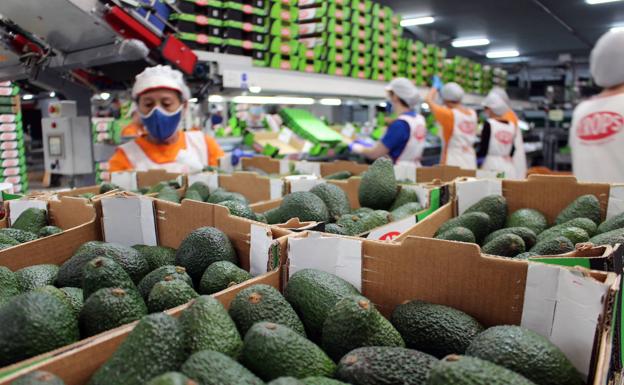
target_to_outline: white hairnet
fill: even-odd
[[[489,108],[496,116],[501,116],[505,114],[509,109],[508,105],[507,105],[502,97],[495,93],[490,92],[490,94],[482,101],[482,106]]]
[[[488,95],[493,94],[497,95],[502,98],[505,103],[509,106],[510,106],[510,99],[506,91],[506,90],[501,87],[497,86],[494,86],[490,91]]]
[[[148,91],[156,89],[169,89],[179,91],[184,102],[190,98],[190,90],[184,81],[182,73],[180,71],[173,69],[167,65],[158,65],[156,66],[146,68],[143,72],[136,76],[135,83],[132,89],[132,97],[136,99],[140,95]]]
[[[591,52],[590,61],[590,70],[596,84],[604,88],[610,88],[624,83],[624,31],[609,31],[600,38]]]
[[[387,91],[391,91],[399,98],[407,103],[409,107],[413,107],[419,104],[420,100],[420,97],[418,93],[418,90],[412,82],[406,78],[395,78],[390,82],[386,88]]]
[[[441,89],[440,94],[443,100],[449,102],[461,102],[464,95],[464,91],[462,87],[458,84],[454,82],[450,82],[445,84]]]

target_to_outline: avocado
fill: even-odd
[[[494,239],[504,234],[514,234],[518,236],[523,239],[526,249],[529,249],[534,246],[537,241],[537,237],[535,233],[530,229],[526,227],[511,227],[498,230],[491,233],[484,239],[483,244],[487,244]]]
[[[0,308],[13,297],[20,293],[20,285],[17,278],[13,272],[9,269],[3,266],[0,266]]]
[[[229,287],[243,282],[252,278],[250,273],[234,264],[228,261],[218,261],[209,265],[202,276],[199,286],[199,294],[211,294],[216,293]]]
[[[0,233],[0,244],[6,245],[8,247],[15,246],[20,244],[20,242],[4,233]]]
[[[520,260],[527,260],[532,257],[537,256],[539,256],[539,254],[532,252],[528,251],[517,255],[513,258]]]
[[[590,237],[597,234],[597,225],[591,220],[587,218],[575,218],[564,223],[561,225],[565,225],[573,227],[577,227],[585,230]]]
[[[524,240],[518,235],[510,233],[506,233],[498,236],[486,244],[482,247],[482,252],[486,254],[508,257],[512,258],[519,254],[526,252],[526,246]]]
[[[248,205],[249,203],[246,197],[239,193],[231,192],[226,191],[222,189],[218,189],[213,192],[207,200],[208,203],[216,204],[225,201],[235,200]]]
[[[189,307],[183,311],[179,319],[185,336],[185,346],[190,354],[205,350],[213,350],[227,355],[235,359],[239,357],[243,345],[241,337],[234,322],[228,314],[228,312],[218,300],[210,296],[199,296],[191,302]]]
[[[541,242],[545,240],[559,236],[563,236],[571,241],[573,245],[580,243],[588,242],[589,238],[588,234],[584,229],[577,227],[570,226],[563,224],[552,227],[542,232],[538,238],[538,242]]]
[[[38,233],[39,238],[40,237],[45,237],[50,236],[56,234],[62,233],[63,231],[60,227],[54,226],[43,226]]]
[[[339,301],[346,296],[359,294],[356,288],[346,281],[332,274],[323,271],[312,269],[303,269],[292,274],[284,291],[284,296],[299,316],[305,327],[307,335],[314,340],[319,340],[324,322],[328,314]]]
[[[242,365],[230,357],[219,352],[208,350],[204,350],[191,355],[182,366],[182,373],[202,385],[264,385],[264,382]]]
[[[395,199],[393,203],[389,209],[389,211],[393,211],[409,203],[418,203],[419,199],[416,191],[410,188],[407,188],[403,186],[402,187],[397,194]]]
[[[374,210],[370,208],[366,207],[361,207],[357,209],[356,209],[351,212],[351,214],[356,215],[361,217],[365,215],[363,214],[368,214],[373,212]]]
[[[391,211],[392,220],[397,221],[416,214],[422,210],[422,206],[417,202],[409,202]]]
[[[265,215],[261,213],[254,213],[255,218],[255,222],[256,221],[263,223],[268,224],[268,221]]]
[[[242,356],[242,362],[255,373],[267,381],[283,376],[289,376],[300,378],[311,376],[333,376],[336,367],[333,361],[316,345],[288,327],[279,324],[268,322],[260,322],[253,325],[245,335]]]
[[[137,288],[130,277],[122,267],[110,258],[102,257],[97,257],[87,263],[84,267],[82,289],[83,287],[83,296],[87,298],[92,294],[102,288],[119,288],[136,291]]]
[[[307,377],[301,380],[301,382],[305,385],[349,385],[345,383],[331,378],[319,376],[310,376],[312,377]]]
[[[89,200],[89,201],[96,196],[96,195],[97,194],[88,192],[88,193],[79,194],[78,196],[79,198],[83,198]]]
[[[0,235],[8,236],[8,237],[12,238],[20,243],[24,243],[38,239],[38,235],[29,231],[25,231],[12,228],[2,228],[0,231]]]
[[[18,270],[14,273],[19,285],[21,292],[31,291],[37,288],[48,285],[52,285],[55,281],[59,270],[58,266],[51,264],[42,264],[26,267]]]
[[[303,324],[292,307],[279,292],[271,286],[263,284],[258,284],[246,288],[240,291],[233,300],[230,305],[229,313],[239,330],[241,335],[245,335],[247,332],[255,323],[263,321],[277,323],[289,327],[294,331],[305,337],[306,336]]]
[[[79,323],[82,336],[92,336],[134,321],[139,319],[148,313],[144,302],[135,291],[118,288],[102,288],[97,291],[87,298],[84,303],[79,315]]]
[[[397,306],[391,317],[391,322],[403,337],[408,348],[415,349],[432,355],[436,357],[441,358],[449,354],[463,354],[475,336],[483,331],[483,326],[471,316],[465,313],[447,306],[415,300]]]
[[[79,288],[69,287],[66,287],[58,289],[64,293],[72,308],[74,316],[78,318],[80,312],[83,306],[84,300],[83,290]]]
[[[0,308],[0,366],[5,366],[55,349],[76,342],[79,338],[78,322],[72,313],[71,307],[64,301],[49,293],[34,291],[17,295]]]
[[[190,379],[182,373],[176,372],[168,372],[154,378],[149,381],[146,385],[199,385],[198,383]]]
[[[490,233],[491,221],[488,214],[481,212],[472,212],[470,213],[465,213],[447,221],[436,231],[435,236],[443,233],[455,227],[464,227],[470,230],[474,235],[477,242],[479,243]]]
[[[158,199],[167,201],[175,203],[180,203],[180,198],[177,191],[173,188],[167,185],[162,188],[156,195],[156,199]]]
[[[112,183],[103,183],[100,185],[99,194],[103,194],[116,189],[118,189],[120,188],[116,185]]]
[[[323,202],[327,208],[329,215],[329,220],[334,221],[343,215],[349,213],[351,209],[347,195],[341,188],[332,184],[324,183],[315,186],[309,191],[313,194],[319,197]]]
[[[579,197],[560,212],[555,221],[556,224],[561,224],[576,218],[588,218],[597,224],[601,223],[601,212],[600,203],[597,197],[591,194],[587,194]]]
[[[350,172],[348,171],[338,171],[338,172],[330,174],[324,177],[323,178],[323,179],[328,180],[342,180],[350,178],[350,177],[354,175]]]
[[[353,236],[368,232],[373,229],[389,223],[391,215],[387,211],[381,210],[376,210],[369,213],[364,213],[359,215],[349,214],[345,214],[338,219],[337,223],[345,234]]]
[[[167,182],[163,181],[149,187],[145,194],[151,194],[158,193],[164,189],[167,188],[171,188],[171,187]]]
[[[432,366],[438,361],[435,357],[422,352],[401,347],[363,347],[351,351],[340,359],[336,373],[336,378],[350,384],[361,385],[394,384],[425,384]]]
[[[32,232],[37,235],[43,227],[48,225],[47,214],[46,210],[37,208],[32,208],[32,207],[23,211],[14,222],[11,227],[15,229]]]
[[[433,365],[426,385],[533,385],[537,385],[519,374],[490,362],[473,357],[451,355]]]
[[[97,370],[88,383],[88,385],[143,385],[151,379],[166,372],[178,370],[186,358],[183,334],[179,321],[166,313],[155,313],[142,318],[136,326],[106,362]]]
[[[169,276],[173,278],[182,280],[192,287],[193,283],[191,277],[186,273],[186,269],[180,266],[166,265],[154,270],[145,276],[137,286],[140,294],[146,300],[155,284],[165,279],[165,277]]]
[[[375,307],[367,298],[357,295],[350,295],[340,300],[328,314],[322,328],[322,347],[329,356],[336,361],[352,350],[360,347],[373,346],[385,346],[406,347],[402,337],[389,321],[380,314]]]
[[[242,202],[234,200],[225,200],[217,204],[229,208],[230,214],[236,216],[252,220],[255,220],[256,218],[255,214],[248,205]]]
[[[151,290],[147,301],[148,311],[151,313],[163,311],[182,305],[199,296],[192,287],[183,281],[167,275],[163,280],[155,284]]]
[[[50,285],[46,285],[34,289],[33,291],[46,293],[54,296],[64,302],[68,308],[72,311],[72,314],[75,314],[73,310],[72,304],[68,297],[66,296],[64,292],[54,286]]]
[[[543,256],[548,255],[557,255],[562,254],[573,251],[575,248],[573,243],[568,239],[562,236],[556,236],[544,240],[538,243],[532,248],[529,251]]]
[[[11,382],[11,385],[65,385],[62,379],[51,373],[46,371],[37,370],[26,374]]]
[[[618,229],[595,235],[594,237],[590,238],[589,242],[595,245],[610,245],[614,246],[619,243],[624,245],[624,228]]]
[[[454,227],[434,237],[443,240],[447,240],[463,242],[472,243],[477,243],[474,234],[468,229],[464,227],[458,226],[459,227]]]
[[[176,179],[173,179],[166,181],[167,185],[175,189],[180,189],[181,187],[180,182]]]
[[[279,207],[278,207],[271,209],[261,214],[265,216],[265,217],[268,224],[279,224],[281,221],[281,216],[280,212]]]
[[[601,223],[600,224],[597,229],[597,233],[601,234],[610,231],[622,228],[624,228],[624,212],[621,213],[610,218]]]
[[[269,385],[305,385],[302,381],[296,378],[292,377],[279,377],[266,384]]]
[[[466,355],[476,357],[497,364],[522,375],[539,385],[580,385],[585,383],[581,376],[574,366],[558,348],[544,337],[528,329],[518,326],[507,325],[491,327],[475,337],[466,351]]]
[[[490,195],[483,198],[479,201],[468,208],[464,213],[477,212],[482,212],[487,214],[490,218],[490,231],[494,231],[500,229],[505,226],[505,224],[507,217],[507,205],[506,198],[501,195]]]
[[[187,192],[190,190],[191,191],[195,191],[199,194],[200,198],[201,201],[205,201],[209,198],[210,194],[210,190],[208,185],[200,181],[197,181],[192,184],[188,187]]]
[[[101,256],[109,258],[113,260],[121,266],[128,274],[136,285],[149,271],[149,266],[146,260],[135,249],[118,244],[98,241],[89,241],[79,247],[72,257],[61,265],[59,271],[57,278],[56,285],[60,287],[81,287],[84,267],[86,263],[95,258]]]
[[[176,253],[176,264],[185,268],[187,273],[193,280],[193,282],[198,284],[204,272],[209,265],[215,262],[223,260],[238,264],[238,258],[234,249],[227,235],[220,230],[214,227],[202,227],[193,231],[183,240]]]
[[[293,218],[298,218],[302,222],[325,222],[330,219],[327,207],[321,198],[314,194],[308,191],[299,191],[287,195],[283,198],[279,208],[280,218],[280,223],[284,223]]]
[[[391,160],[387,158],[377,158],[365,173],[363,173],[358,193],[359,201],[360,205],[368,208],[386,210],[390,208],[393,204],[397,195],[398,185],[395,177],[393,164]]]
[[[538,235],[548,227],[548,223],[546,217],[542,213],[537,210],[528,208],[522,208],[512,213],[507,220],[505,227],[526,227],[530,229],[537,235]]]
[[[145,259],[148,264],[150,272],[160,267],[167,265],[175,265],[175,258],[176,250],[170,247],[159,246],[135,245],[131,247],[138,251],[141,256]]]
[[[203,200],[199,192],[195,190],[188,189],[185,194],[183,198],[184,199],[192,200],[196,201],[203,202]]]
[[[324,228],[324,232],[333,234],[342,235],[347,235],[345,231],[342,226],[335,223],[327,223]]]

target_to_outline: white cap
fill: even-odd
[[[505,103],[509,106],[511,107],[510,104],[510,99],[506,91],[506,90],[501,87],[497,86],[494,86],[490,91],[488,95],[493,94],[497,95],[502,98]]]
[[[458,84],[454,82],[450,82],[445,84],[441,89],[440,94],[443,100],[449,102],[461,102],[464,95],[464,91],[462,87]]]
[[[386,91],[392,91],[395,95],[406,103],[407,103],[409,107],[413,107],[419,104],[420,98],[418,91],[414,84],[406,78],[394,78],[386,87]]]
[[[501,116],[505,114],[509,109],[508,105],[507,105],[502,97],[495,93],[490,92],[488,96],[482,101],[482,106],[488,108],[497,116]]]
[[[146,68],[143,72],[136,76],[134,85],[132,89],[132,96],[135,100],[140,95],[148,91],[156,89],[168,89],[178,91],[181,95],[184,102],[190,98],[190,91],[184,80],[181,72],[173,69],[167,65],[158,65],[156,66]]]
[[[590,61],[590,70],[596,84],[604,88],[610,88],[624,83],[624,31],[609,31],[600,38],[591,52]]]

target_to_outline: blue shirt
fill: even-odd
[[[389,125],[385,134],[380,142],[390,150],[389,154],[394,162],[396,161],[403,151],[410,137],[410,127],[408,123],[401,119],[397,119]],[[417,113],[414,111],[410,111],[405,114],[415,117]]]

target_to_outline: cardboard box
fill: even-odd
[[[219,186],[230,192],[236,192],[242,194],[248,199],[250,203],[255,203],[280,198],[283,194],[283,188],[284,184],[282,180],[278,178],[271,178],[259,175],[254,172],[246,172],[236,172],[230,175],[219,175]]]
[[[620,283],[620,277],[613,273],[589,272],[542,264],[481,255],[477,245],[415,237],[410,237],[395,243],[322,235],[318,233],[303,233],[289,239],[288,263],[285,267],[285,283],[290,275],[303,268],[317,268],[340,276],[361,289],[363,295],[370,299],[381,313],[388,317],[398,305],[411,300],[421,300],[453,307],[474,317],[486,327],[497,325],[521,325],[544,335],[563,350],[579,370],[587,376],[587,384],[603,385],[611,375],[609,363],[611,351],[612,321],[614,314],[614,304]]]
[[[274,276],[285,259],[285,239],[277,240],[291,233],[288,229],[272,227],[230,215],[225,207],[194,201],[186,200],[179,204],[139,196],[132,194],[121,193],[114,197],[108,197],[95,203],[98,213],[98,221],[102,222],[102,232],[74,232],[72,237],[66,244],[54,243],[42,243],[47,239],[52,240],[64,234],[55,235],[32,243],[41,242],[41,249],[36,262],[27,264],[44,263],[61,264],[71,257],[77,248],[85,242],[95,240],[105,240],[130,245],[117,238],[120,234],[128,240],[141,230],[135,226],[130,227],[133,218],[128,218],[127,213],[132,211],[132,204],[148,202],[150,208],[149,212],[141,212],[141,223],[147,223],[151,214],[152,225],[151,229],[142,228],[143,231],[151,231],[159,245],[177,248],[188,234],[199,227],[208,226],[216,227],[227,235],[238,255],[241,268],[251,272],[256,278],[233,287],[236,291],[254,282],[277,282]],[[50,359],[82,346],[89,346],[101,339],[106,339],[108,334],[115,334],[122,330],[130,330],[122,327],[77,342],[0,369],[0,377],[22,367]],[[117,222],[116,233],[107,233],[107,221],[116,219],[114,213],[107,212],[106,206],[115,199],[126,199],[122,214],[125,215],[127,228]],[[12,263],[9,267],[20,266],[20,259],[27,253],[11,254],[11,259],[7,258],[1,252],[2,262]],[[85,201],[81,199],[64,198],[74,201],[78,205],[85,205]],[[4,378],[0,384],[11,383]],[[51,253],[56,247],[60,248],[57,253]]]

